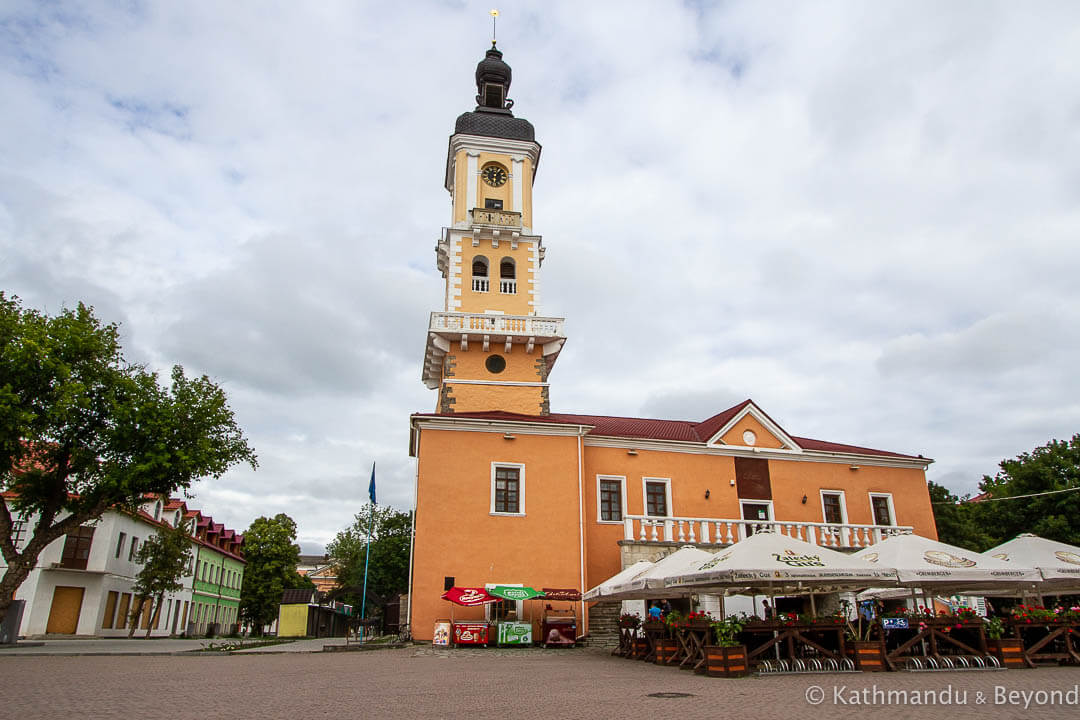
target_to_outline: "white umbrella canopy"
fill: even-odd
[[[680,588],[697,591],[724,588],[744,588],[744,592],[765,593],[786,588],[804,591],[895,583],[896,575],[891,569],[853,560],[852,556],[776,533],[756,532],[752,536],[718,552],[688,571],[668,578],[666,582],[669,589]]]
[[[907,587],[955,588],[960,589],[999,588],[1006,584],[1018,585],[1041,581],[1041,576],[1034,567],[1020,566],[917,535],[896,535],[853,554],[851,559],[883,567],[894,568],[900,584]]]
[[[614,586],[629,580],[635,577],[656,564],[642,559],[628,567],[596,586],[587,591],[582,598],[587,601],[593,601],[605,599],[615,599],[610,597],[611,590]]]
[[[639,599],[666,596],[675,596],[686,594],[687,590],[667,588],[664,581],[667,577],[680,574],[713,557],[712,553],[693,547],[686,546],[664,557],[642,572],[631,578],[614,585],[611,589],[610,597],[620,599]]]
[[[1003,562],[1012,566],[1033,567],[1040,571],[1045,581],[1039,585],[1038,592],[1051,595],[1055,592],[1080,592],[1080,547],[1043,538],[1030,533],[1026,533],[982,553],[984,557]]]

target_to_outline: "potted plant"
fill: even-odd
[[[683,614],[676,610],[672,610],[662,617],[662,622],[666,632],[663,636],[656,638],[654,642],[656,651],[654,660],[656,664],[672,664],[678,657],[679,645],[675,635],[679,626],[684,620]]]
[[[710,623],[715,645],[706,645],[704,649],[706,658],[701,671],[712,677],[741,677],[749,674],[749,665],[746,645],[739,643],[738,637],[746,625],[743,618],[729,617],[721,620],[715,620]]]
[[[1023,642],[1020,637],[1004,638],[1006,627],[1001,617],[992,617],[985,620],[985,629],[987,637],[987,651],[998,659],[1002,666],[1008,668],[1021,668],[1026,667],[1023,652]]]

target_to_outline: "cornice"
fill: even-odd
[[[759,458],[782,461],[805,462],[815,462],[886,467],[926,469],[934,460],[926,458],[902,458],[863,454],[807,450],[792,450],[724,445],[712,446],[692,442],[656,440],[590,435],[583,440],[585,446],[670,452],[689,454]]]
[[[532,170],[533,180],[538,169],[541,149],[540,144],[534,141],[528,141],[455,133],[449,139],[444,185],[447,190],[452,192],[454,184],[453,169],[455,155],[462,150],[473,150],[487,152],[503,153],[512,156],[521,156],[528,157],[532,162]]]

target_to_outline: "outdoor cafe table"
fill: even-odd
[[[846,623],[831,621],[815,623],[802,621],[792,621],[779,619],[750,622],[744,626],[742,635],[747,638],[747,657],[750,662],[756,664],[762,661],[766,652],[777,647],[782,658],[793,661],[799,658],[798,652],[808,649],[825,657],[841,662],[846,658],[845,633]],[[830,635],[835,638],[835,649],[826,647],[827,639]]]
[[[1036,620],[1029,623],[1010,619],[1009,623],[1016,637],[1021,639],[1025,664],[1029,667],[1035,667],[1037,663],[1064,662],[1071,664],[1080,664],[1080,645],[1077,641],[1077,635],[1080,631],[1080,621],[1048,620]]]
[[[706,657],[704,647],[708,643],[712,625],[708,623],[694,622],[677,626],[676,637],[680,646],[676,658],[680,660],[679,665],[680,669],[697,670],[705,664]]]

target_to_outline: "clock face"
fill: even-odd
[[[491,186],[496,187],[502,186],[506,182],[508,177],[507,172],[503,167],[495,164],[485,166],[481,172],[484,182]]]

